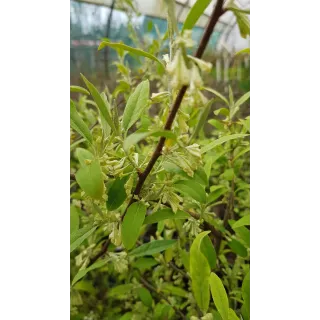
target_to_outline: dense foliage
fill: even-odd
[[[77,93],[77,99],[71,99],[71,231],[71,319],[78,319],[249,319],[250,291],[249,264],[250,258],[249,183],[250,117],[240,118],[240,109],[248,104],[249,92],[235,100],[231,87],[228,97],[205,85],[206,74],[210,74],[211,64],[188,54],[187,50],[197,51],[191,38],[191,29],[210,1],[197,1],[191,10],[181,31],[176,27],[174,2],[168,1],[168,31],[165,36],[154,41],[146,51],[106,40],[101,42],[99,49],[111,48],[117,51],[118,57],[116,64],[118,72],[117,86],[111,93],[107,87],[102,93],[82,74],[83,87],[71,86],[71,92]],[[213,15],[221,16],[227,9],[235,12],[242,35],[246,37],[249,32],[247,12],[239,9],[232,3],[222,8],[222,1],[218,1]],[[133,74],[124,61],[128,53],[144,61],[139,73]],[[162,44],[169,38],[170,53],[161,57]],[[124,111],[119,107],[123,101],[125,105]]]

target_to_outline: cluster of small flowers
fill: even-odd
[[[188,62],[189,67],[188,67],[184,56],[182,52],[181,47],[178,47],[171,62],[168,55],[164,55],[163,58],[167,65],[166,66],[167,73],[171,76],[171,80],[170,84],[173,89],[178,89],[184,85],[189,86],[189,96],[194,104],[197,102],[203,105],[207,102],[206,98],[202,94],[199,89],[203,86],[203,81],[200,74],[200,71],[209,73],[212,68],[212,64],[191,56],[187,56]],[[194,44],[191,38],[191,30],[186,30],[183,35],[177,38],[175,44],[186,47],[190,47]]]

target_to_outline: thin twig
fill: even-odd
[[[110,239],[107,239],[103,244],[101,249],[95,256],[91,258],[89,263],[87,267],[91,266],[94,263],[102,256],[106,253],[107,250],[110,243]]]

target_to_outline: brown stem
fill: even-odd
[[[226,11],[222,8],[223,0],[218,0],[216,5],[210,18],[210,20],[205,30],[195,55],[196,58],[201,58],[204,52],[214,28],[222,14]],[[133,194],[133,196],[127,207],[128,208],[134,201],[134,196],[140,194],[141,190],[146,179],[150,173],[157,160],[160,156],[166,139],[165,137],[161,137],[151,158],[145,170],[141,174]],[[166,130],[171,130],[171,127],[188,87],[189,86],[183,86],[180,90],[173,105],[164,128]],[[126,213],[127,209],[126,209],[124,214]]]
[[[110,239],[107,239],[103,244],[101,249],[95,256],[91,258],[89,263],[87,267],[91,266],[94,263],[102,256],[104,255],[107,250],[110,243]]]

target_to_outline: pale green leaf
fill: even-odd
[[[85,240],[95,231],[97,227],[96,226],[92,228],[92,227],[87,226],[87,227],[82,228],[71,234],[70,239],[71,243],[70,248],[70,253],[72,252]]]
[[[90,92],[100,112],[101,117],[103,117],[109,125],[114,131],[116,131],[115,128],[113,121],[110,114],[109,109],[105,101],[102,97],[98,91],[94,86],[94,85],[87,80],[84,75],[81,74],[81,76],[86,85]]]
[[[123,147],[126,152],[128,152],[128,151],[132,145],[134,145],[150,136],[159,137],[159,136],[168,138],[174,140],[176,140],[176,136],[173,132],[166,130],[158,130],[156,131],[142,132],[138,132],[134,133],[129,136],[124,140]]]
[[[198,183],[194,181],[188,180],[181,180],[175,183],[174,183],[173,187],[181,193],[187,196],[189,196],[195,200],[201,203],[205,203],[206,201],[206,194],[204,188]]]
[[[101,199],[104,190],[104,186],[103,177],[100,165],[98,160],[93,160],[89,165],[84,166],[79,169],[75,176],[78,183],[81,188],[86,194],[94,199]]]
[[[175,213],[170,208],[166,208],[158,211],[152,214],[147,216],[144,221],[144,224],[151,224],[159,222],[164,220],[171,219],[186,219],[190,218],[190,215],[187,213],[183,211],[179,210]]]
[[[231,241],[228,241],[228,245],[232,250],[235,253],[240,256],[244,258],[246,258],[248,254],[247,249],[237,240],[233,238]]]
[[[190,275],[192,282],[192,290],[196,301],[199,307],[204,314],[207,312],[209,305],[210,297],[209,286],[210,266],[208,261],[204,254],[201,251],[201,243],[203,238],[210,233],[210,231],[206,231],[197,235],[197,236],[193,242],[190,251]]]
[[[242,38],[246,39],[249,34],[250,36],[250,22],[246,14],[238,11],[233,10],[234,14],[236,17],[237,22],[241,36]]]
[[[242,150],[238,153],[237,154],[233,159],[234,162],[241,156],[246,153],[250,151],[250,147],[248,147]]]
[[[136,248],[129,253],[130,256],[134,256],[138,257],[142,256],[151,255],[161,252],[172,246],[176,243],[176,240],[156,240],[142,245]]]
[[[162,68],[164,68],[164,64],[157,58],[153,55],[140,49],[134,48],[126,45],[122,43],[115,43],[104,41],[102,42],[101,42],[98,48],[98,50],[100,50],[107,46],[112,48],[115,49],[121,49],[137,55],[145,57],[150,59],[159,63]]]
[[[135,244],[139,236],[141,227],[143,223],[146,213],[146,206],[142,202],[138,201],[131,204],[126,213],[123,220],[121,228],[122,243],[127,250],[131,249]]]
[[[217,91],[211,88],[205,87],[203,89],[208,91],[212,93],[223,101],[229,106],[229,102],[227,98]]]
[[[246,225],[250,225],[250,214],[249,214],[247,215],[246,215],[241,218],[233,224],[232,228],[235,229],[239,227],[246,226]]]
[[[205,237],[203,237],[201,244],[201,251],[207,259],[208,263],[209,263],[211,270],[215,268],[216,264],[216,252],[211,240],[207,234]]]
[[[187,16],[183,25],[182,30],[183,31],[187,29],[192,29],[211,2],[211,0],[197,0],[190,10]]]
[[[250,91],[246,93],[241,97],[239,98],[235,104],[235,109],[237,110],[244,102],[250,98]]]
[[[85,269],[79,270],[77,274],[75,276],[72,282],[72,286],[81,279],[89,272],[95,269],[100,268],[105,265],[107,264],[108,260],[101,260],[94,263],[94,264],[89,267]]]
[[[134,91],[130,96],[127,102],[124,112],[122,120],[122,125],[123,129],[126,133],[131,126],[139,119],[142,113],[145,109],[147,105],[149,96],[149,81],[145,80],[138,85]]]
[[[77,112],[73,101],[71,99],[70,102],[70,124],[72,128],[76,131],[90,143],[92,143],[93,139],[92,140],[92,135],[88,127],[85,123],[81,118]]]
[[[86,95],[90,95],[90,92],[83,88],[79,86],[70,86],[70,91],[73,92],[81,93]]]
[[[201,149],[201,152],[202,154],[224,143],[228,141],[236,139],[243,138],[249,135],[247,134],[231,134],[233,135],[224,136],[215,140],[212,142],[208,144]]]
[[[246,53],[250,54],[250,48],[247,48],[243,49],[239,51],[234,55],[238,56],[236,55],[246,54]]]
[[[76,156],[78,159],[81,166],[84,167],[88,164],[85,163],[85,160],[94,160],[94,156],[91,152],[86,149],[82,148],[77,148],[75,152]]]
[[[221,280],[216,274],[212,272],[209,279],[210,287],[211,292],[214,303],[223,320],[228,320],[229,308],[229,304],[227,294]]]
[[[228,320],[239,320],[239,319],[234,310],[230,308],[229,307],[228,314]]]

